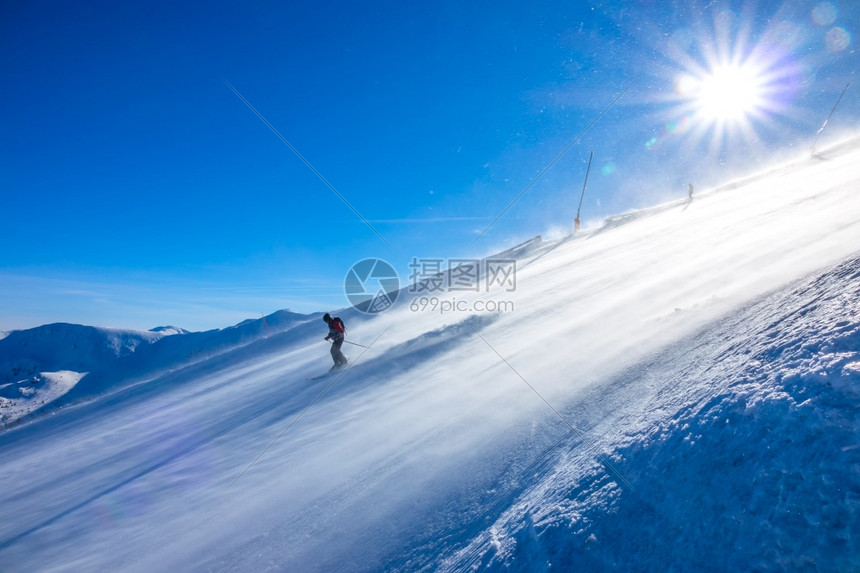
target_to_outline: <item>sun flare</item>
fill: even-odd
[[[747,67],[735,67],[725,66],[716,69],[708,76],[702,80],[697,100],[700,112],[707,117],[717,120],[724,120],[729,121],[741,119],[756,110],[761,105],[761,91],[760,82],[754,72]]]
[[[660,75],[667,85],[662,95],[667,103],[663,126],[644,144],[648,150],[658,150],[662,143],[673,140],[721,159],[732,150],[737,153],[742,149],[763,146],[767,140],[782,130],[795,112],[794,101],[804,86],[807,70],[796,56],[800,40],[793,27],[784,22],[770,25],[754,33],[756,16],[751,8],[739,14],[721,10],[711,22],[702,20],[672,34],[664,50],[671,63]]]
[[[744,121],[763,106],[763,92],[761,76],[751,66],[719,65],[699,77],[685,76],[678,80],[678,91],[691,101],[696,114],[704,121],[712,123],[720,123]]]

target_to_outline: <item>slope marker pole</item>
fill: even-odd
[[[829,121],[842,99],[850,84],[851,83],[847,83],[829,114],[817,132],[814,140],[810,149],[810,155],[813,156],[815,155],[815,148],[820,135],[827,125]]]
[[[592,150],[590,154],[586,172],[576,216],[574,223],[574,233],[578,232],[580,228],[580,215],[586,187],[594,152]]]
[[[509,210],[559,161],[573,145],[577,143],[593,125],[599,121],[625,94],[633,85],[632,81],[628,86],[576,136],[523,190],[511,201],[500,214],[476,236],[470,245],[473,245],[486,234],[505,213]]]

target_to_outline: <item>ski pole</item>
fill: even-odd
[[[370,347],[356,343],[343,339],[345,340],[343,342],[364,348],[370,348]],[[333,340],[329,340],[330,344],[331,343],[335,342]]]

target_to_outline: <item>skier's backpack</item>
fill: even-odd
[[[345,325],[341,318],[336,317],[332,319],[332,327],[339,332],[343,334],[345,333]]]

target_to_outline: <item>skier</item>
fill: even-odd
[[[689,201],[692,201],[693,197],[694,188],[691,182],[688,185],[688,193]]]
[[[323,319],[329,327],[329,334],[325,337],[325,341],[332,340],[331,351],[331,355],[334,361],[333,370],[345,366],[348,361],[341,351],[345,336],[345,327],[343,321],[338,317],[332,317],[329,313],[325,313]]]

